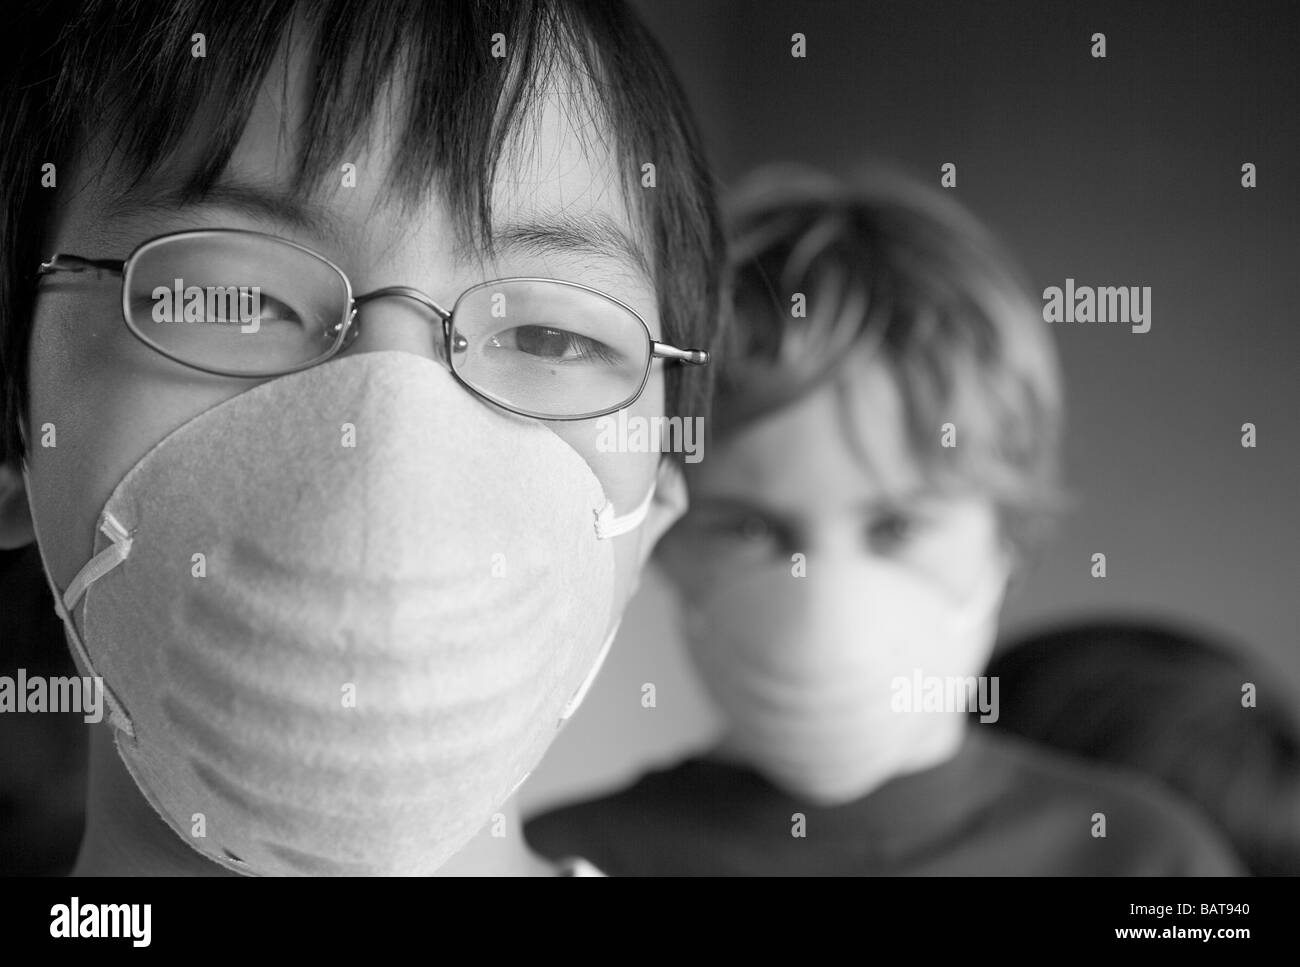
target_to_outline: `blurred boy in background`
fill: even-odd
[[[692,508],[660,547],[661,561],[681,594],[689,652],[728,725],[714,753],[644,777],[621,793],[542,816],[526,828],[532,845],[548,855],[585,855],[611,874],[1229,874],[1239,871],[1233,856],[1196,816],[1155,786],[1061,758],[967,720],[997,721],[997,681],[978,677],[990,655],[1005,587],[1060,504],[1057,474],[1061,413],[1057,364],[1048,334],[1007,260],[979,224],[944,197],[880,173],[852,183],[785,167],[752,177],[734,200],[732,229],[736,324],[722,361],[708,458],[690,469]]]

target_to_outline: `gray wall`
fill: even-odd
[[[1152,286],[1152,331],[1139,335],[1117,325],[1053,325],[1065,372],[1069,420],[1067,471],[1079,505],[1003,615],[1011,632],[1062,618],[1119,613],[1167,617],[1226,635],[1278,670],[1277,684],[1300,688],[1297,525],[1300,271],[1300,117],[1295,4],[1278,3],[1186,4],[1017,3],[819,2],[657,0],[640,4],[675,62],[696,107],[723,184],[759,162],[794,159],[847,171],[861,158],[887,159],[937,184],[942,162],[958,165],[957,195],[1008,242],[1039,289],[1073,277],[1080,283]],[[601,681],[523,794],[526,808],[608,786],[706,740],[713,723],[675,642],[669,597],[653,579],[631,611]],[[1108,36],[1105,60],[1089,56],[1090,36],[1099,30]],[[1259,188],[1240,187],[1240,166],[1257,164]],[[1090,577],[1090,555],[1107,554],[1109,577]],[[808,58],[790,58],[790,34],[808,37]],[[657,683],[657,708],[640,707],[643,682]],[[1240,426],[1257,425],[1258,448],[1240,447]]]

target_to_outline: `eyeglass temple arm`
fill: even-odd
[[[46,275],[61,272],[72,272],[77,273],[90,270],[101,271],[107,271],[118,274],[123,272],[125,264],[123,260],[99,259],[91,259],[73,255],[61,254],[56,254],[47,261],[41,263],[37,275]]]
[[[652,341],[652,356],[656,357],[676,360],[693,365],[703,365],[709,362],[710,355],[707,351],[698,349],[681,349],[662,342]]]

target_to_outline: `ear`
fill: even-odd
[[[23,476],[11,463],[0,463],[0,550],[11,550],[25,546],[36,540]]]
[[[678,521],[687,510],[689,502],[686,482],[680,466],[671,456],[665,456],[659,460],[654,497],[641,530],[638,565],[644,567],[654,548],[663,535]]]

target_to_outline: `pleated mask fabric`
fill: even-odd
[[[438,362],[399,351],[348,356],[255,387],[199,415],[163,439],[121,481],[104,507],[94,557],[58,602],[74,644],[91,673],[104,677],[120,756],[145,797],[184,841],[226,868],[257,874],[430,874],[473,837],[535,766],[609,649],[615,569],[610,536],[636,527],[650,500],[622,519],[614,516],[598,479],[580,455],[542,424],[490,407],[466,392]],[[73,618],[82,598],[81,635]]]

